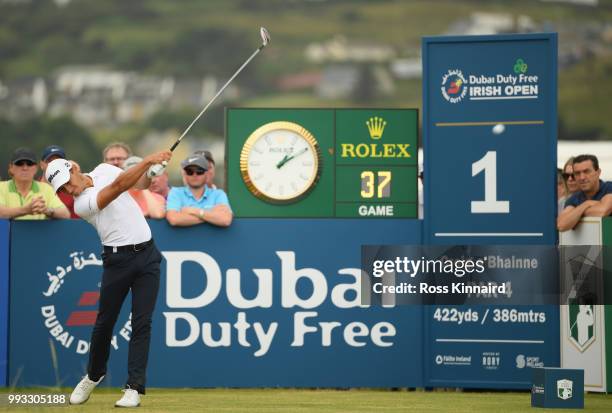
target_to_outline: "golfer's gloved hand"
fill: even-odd
[[[167,164],[168,163],[164,161],[162,164],[155,164],[149,167],[148,171],[147,172],[147,178],[151,178],[159,176],[163,174],[166,168]]]

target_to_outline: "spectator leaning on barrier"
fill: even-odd
[[[160,195],[152,192],[148,189],[143,189],[131,188],[128,192],[137,203],[142,211],[144,216],[148,218],[161,219],[165,218],[165,206],[166,200]],[[127,170],[143,161],[142,157],[132,156],[125,161],[123,170]]]
[[[564,208],[565,202],[568,198],[569,190],[568,191],[567,181],[564,175],[565,175],[560,168],[557,168],[557,197],[558,205],[557,209],[559,214]]]
[[[9,167],[9,175],[13,178],[7,181],[0,182],[0,218],[38,220],[54,218],[55,219],[68,219],[70,215],[69,211],[47,183],[34,181],[34,177],[37,172],[37,164],[35,155],[28,148],[19,148],[13,153]]]
[[[612,215],[612,182],[605,182],[599,179],[601,174],[597,157],[593,155],[581,155],[574,158],[573,165],[573,175],[578,184],[580,190],[571,196],[565,203],[565,207],[557,219],[557,226],[559,231],[565,231],[574,228],[583,216],[589,216],[602,217]]]
[[[39,164],[42,171],[42,175],[39,182],[43,182],[47,183],[45,176],[46,168],[47,170],[48,163],[56,159],[66,159],[66,155],[64,150],[62,147],[55,145],[50,145],[44,149]],[[67,208],[70,213],[70,218],[75,219],[79,218],[74,211],[74,199],[72,196],[62,192],[56,194],[62,202]]]
[[[208,223],[219,226],[230,226],[233,216],[227,196],[223,190],[212,188],[206,185],[209,163],[204,156],[193,154],[181,163],[183,179],[187,186],[173,187],[168,196],[166,218],[171,225],[178,226],[190,226],[204,223]]]
[[[113,142],[105,147],[103,151],[103,160],[104,162],[118,167],[123,168],[125,160],[132,155],[131,148],[127,144],[120,142]]]
[[[152,177],[151,180],[151,184],[148,189],[152,192],[162,196],[164,200],[167,199],[170,189],[168,181],[168,174],[166,169],[164,172],[158,176]]]
[[[568,198],[575,193],[580,189],[576,180],[573,175],[573,165],[574,157],[570,157],[566,162],[563,168],[563,176],[566,181],[568,189]]]
[[[199,150],[194,152],[194,155],[199,155],[204,157],[208,162],[208,170],[206,176],[207,176],[206,185],[210,188],[216,189],[218,187],[214,184],[214,180],[216,173],[216,165],[213,157],[211,152],[207,150]]]

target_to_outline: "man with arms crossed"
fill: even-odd
[[[129,344],[128,361],[128,378],[123,397],[114,405],[118,407],[137,407],[140,403],[140,394],[145,394],[145,378],[151,330],[151,320],[159,286],[161,254],[154,245],[150,229],[138,205],[127,192],[131,187],[146,188],[150,182],[147,171],[151,166],[170,160],[172,152],[164,151],[147,156],[142,162],[125,171],[111,164],[101,164],[88,174],[80,173],[79,166],[64,159],[58,159],[49,163],[46,172],[46,178],[56,191],[62,191],[75,197],[75,212],[95,227],[103,245],[103,271],[100,292],[99,309],[92,334],[87,374],[75,388],[70,397],[70,404],[81,404],[86,402],[94,388],[105,376],[113,329],[123,302],[129,290],[132,290],[132,336]]]
[[[203,156],[195,153],[181,163],[183,179],[186,186],[172,188],[169,193],[166,206],[166,218],[172,226],[191,226],[206,223],[227,228],[231,224],[233,216],[226,193],[222,190],[208,186],[210,170],[208,160]]]
[[[566,231],[574,228],[583,216],[604,217],[609,216],[612,212],[612,182],[605,182],[600,179],[601,172],[597,157],[593,155],[581,155],[574,158],[573,163],[573,174],[574,178],[578,184],[579,190],[572,195],[565,203],[565,207],[559,215],[557,219],[557,226],[559,231]]]

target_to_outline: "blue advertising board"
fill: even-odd
[[[0,220],[0,386],[6,386],[8,358],[7,359],[8,333],[9,279],[9,250],[10,246],[9,242],[10,224],[9,220]]]
[[[426,243],[440,245],[554,245],[556,238],[555,214],[556,210],[557,50],[557,34],[530,34],[526,35],[429,37],[423,39],[423,109],[425,197],[424,239]],[[559,366],[559,311],[557,306],[432,306],[425,309],[425,385],[485,388],[529,388],[531,378],[528,367]]]
[[[361,244],[419,244],[421,240],[421,222],[417,220],[350,220],[238,219],[227,229],[204,226],[172,229],[165,221],[150,221],[156,243],[163,256],[160,291],[154,317],[147,385],[155,387],[252,387],[265,386],[308,387],[418,387],[422,384],[422,307],[363,307],[359,296]],[[14,222],[12,230],[11,295],[19,298],[11,301],[9,378],[19,386],[54,385],[73,386],[86,371],[88,343],[96,313],[101,266],[99,241],[94,230],[83,221],[64,222]],[[131,333],[128,300],[120,314],[114,334],[106,385],[121,386],[125,378],[128,341]]]
[[[428,243],[443,244],[528,244],[553,245],[556,240],[555,214],[556,210],[557,58],[557,34],[529,34],[525,35],[439,37],[423,38],[422,49],[424,66],[423,93],[424,102],[423,111],[425,195],[425,238]]]
[[[559,346],[559,311],[557,306],[484,306],[429,306],[425,308],[424,338],[425,381],[428,386],[439,387],[530,389],[532,377],[532,367],[558,366],[560,361]]]

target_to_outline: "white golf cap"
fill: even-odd
[[[46,179],[49,184],[51,184],[55,192],[57,192],[59,188],[70,180],[70,171],[72,167],[72,163],[64,159],[55,159],[48,164],[45,174]]]

